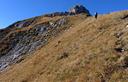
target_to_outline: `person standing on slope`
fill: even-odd
[[[94,16],[97,20],[98,14],[98,13],[96,11]]]

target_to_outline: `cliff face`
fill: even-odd
[[[78,14],[57,14],[53,16],[53,14],[49,14],[17,22],[11,25],[5,29],[0,30],[0,69],[1,73],[0,74],[0,82],[86,82],[127,82],[128,73],[127,68],[128,70],[128,54],[127,56],[128,50],[128,35],[127,37],[128,31],[127,23],[128,19],[128,11],[117,12],[109,14],[103,15],[99,15],[97,19],[87,14],[82,12]]]

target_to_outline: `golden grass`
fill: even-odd
[[[124,15],[124,12],[118,12],[120,13],[115,13],[107,15],[99,16],[97,20],[93,17],[90,17],[86,18],[82,16],[67,17],[69,18],[72,25],[73,26],[68,29],[67,29],[56,37],[51,39],[48,44],[39,50],[34,53],[34,55],[29,56],[25,58],[25,60],[17,64],[12,66],[7,70],[1,73],[0,76],[0,82],[104,82],[104,80],[107,82],[128,82],[128,71],[126,71],[126,69],[115,68],[118,67],[117,60],[119,59],[118,55],[120,54],[115,51],[114,52],[115,43],[118,39],[113,35],[116,33],[125,28],[127,21],[125,20],[120,19],[120,16]],[[65,53],[69,56],[65,57],[64,57],[58,60],[59,57]],[[123,53],[121,54],[123,55],[127,55],[127,52]],[[125,12],[125,14],[128,14],[128,12]],[[126,37],[128,35],[126,35],[122,37]],[[128,32],[124,33],[125,34]]]

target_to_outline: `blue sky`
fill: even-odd
[[[0,0],[0,28],[4,28],[13,23],[19,20],[24,20],[22,19],[30,18],[36,16],[42,15],[46,13],[49,13],[57,11],[66,11],[71,7],[76,4],[80,4],[84,5],[87,9],[89,9],[92,14],[95,12],[97,12],[101,14],[109,13],[110,12],[124,10],[128,10],[128,0]]]

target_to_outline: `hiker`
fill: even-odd
[[[95,18],[97,19],[98,15],[97,11],[95,14]]]

